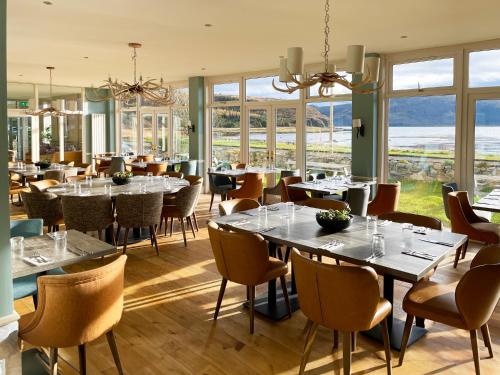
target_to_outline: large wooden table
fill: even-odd
[[[389,222],[380,223],[376,226],[368,224],[366,218],[355,216],[352,225],[344,231],[333,234],[324,231],[316,222],[315,215],[319,210],[310,207],[296,206],[296,210],[288,226],[283,217],[287,212],[284,203],[269,206],[267,225],[258,225],[264,221],[259,218],[256,209],[214,219],[217,224],[227,229],[243,232],[260,233],[269,243],[270,256],[276,256],[276,246],[281,245],[298,248],[298,250],[359,265],[370,266],[380,275],[384,276],[383,285],[383,296],[392,303],[394,302],[394,280],[400,280],[415,284],[450,254],[466,244],[467,236],[444,231],[430,230],[425,234],[417,234],[412,231],[403,231],[401,224]],[[269,282],[267,296],[256,301],[256,311],[274,320],[280,320],[288,314],[282,298],[276,290],[276,280]],[[384,256],[373,261],[367,260],[371,255],[371,240],[376,227],[377,232],[384,234],[386,251]],[[404,325],[403,321],[394,319],[392,312],[388,319],[392,346],[399,351]],[[433,260],[422,259],[401,253],[409,249],[427,253],[436,256]],[[336,250],[326,250],[321,247],[334,240],[342,241],[344,247]],[[414,327],[410,344],[425,334],[426,330],[422,327]],[[290,296],[295,309],[297,307],[292,270],[292,285]],[[381,340],[380,331],[378,327],[368,334]],[[449,243],[450,247],[422,241],[422,239]]]
[[[494,189],[494,190],[474,204],[473,204],[472,208],[476,210],[488,211],[495,213],[500,213],[500,189]]]
[[[14,278],[36,274],[56,268],[69,265],[115,253],[117,249],[112,245],[101,241],[89,235],[73,230],[67,230],[67,247],[65,251],[57,252],[54,247],[54,240],[47,235],[25,238],[24,243],[25,248],[23,255],[24,257],[32,255],[35,251],[44,256],[50,258],[53,262],[45,264],[41,266],[34,266],[25,262],[19,254],[13,251],[11,256],[12,268],[12,277]]]
[[[27,177],[35,177],[38,179],[43,179],[46,172],[53,170],[61,170],[66,171],[76,169],[78,173],[85,172],[85,168],[77,167],[62,166],[58,169],[54,168],[43,169],[39,170],[33,169],[27,169],[9,168],[9,172],[17,174],[21,176],[23,185],[25,185]]]
[[[277,169],[266,168],[254,167],[250,167],[245,169],[228,169],[223,171],[221,170],[216,170],[213,168],[208,168],[208,175],[221,176],[228,177],[231,181],[233,189],[236,189],[236,184],[237,178],[245,176],[248,173],[261,173],[267,176],[272,175],[276,175],[274,174],[281,172]]]
[[[367,185],[375,185],[377,180],[369,178],[353,177],[348,178],[342,177],[336,177],[334,178],[330,178],[311,181],[307,181],[289,185],[288,188],[293,189],[306,191],[323,195],[327,195],[346,191],[350,188],[358,188]]]

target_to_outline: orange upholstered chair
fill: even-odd
[[[398,183],[384,184],[378,184],[377,189],[377,193],[373,201],[369,202],[367,212],[368,215],[378,216],[388,212],[392,212],[397,211],[399,199],[400,189],[401,186],[399,182]]]
[[[154,160],[154,155],[138,155],[137,158],[138,161],[144,162],[146,163],[155,161]]]
[[[228,191],[227,196],[230,198],[245,198],[258,200],[262,196],[263,186],[263,173],[246,173],[244,181],[241,188]]]
[[[42,276],[38,278],[38,305],[35,312],[22,316],[19,323],[19,339],[32,345],[50,348],[50,370],[52,375],[57,375],[58,348],[64,348],[78,346],[80,361],[80,374],[86,374],[86,344],[106,334],[119,374],[123,374],[119,356],[113,333],[113,329],[120,321],[123,309],[124,268],[127,257],[122,255],[111,263],[99,268],[83,272],[53,276]]]
[[[235,170],[241,169],[245,169],[246,167],[246,163],[233,163],[232,165],[231,163],[231,168]],[[244,176],[241,176],[236,178],[236,183],[240,185],[243,184],[244,180]]]
[[[167,163],[149,163],[146,168],[145,173],[153,173],[154,176],[159,176],[163,173],[167,171]]]
[[[318,198],[311,198],[301,202],[302,205],[314,208],[316,208],[324,210],[342,210],[350,208],[348,207],[350,206],[346,203],[347,202],[334,200]]]
[[[100,161],[97,167],[97,172],[98,176],[100,176],[102,172],[105,176],[107,172],[108,171],[111,164],[111,160],[100,160]]]
[[[302,181],[302,177],[298,176],[289,176],[287,177],[283,177],[281,181],[282,182],[281,199],[282,202],[297,202],[304,201],[310,198],[305,191],[296,189],[289,189],[288,186],[289,185],[303,182]]]
[[[256,200],[250,199],[242,198],[244,199],[235,199],[221,202],[219,205],[219,212],[221,216],[230,215],[235,213],[252,209],[260,207],[260,205]]]

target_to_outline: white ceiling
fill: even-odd
[[[47,82],[46,65],[55,65],[54,84],[86,86],[99,83],[109,75],[130,81],[132,73],[128,41],[141,42],[144,46],[139,51],[138,67],[145,77],[163,76],[167,81],[183,80],[190,76],[202,75],[209,76],[267,69],[277,67],[279,55],[286,54],[287,46],[303,46],[305,51],[305,63],[321,61],[324,0],[66,0],[54,0],[51,6],[44,5],[42,0],[8,0],[7,34],[8,38],[8,80],[20,82]],[[418,0],[412,1],[390,0],[332,0],[333,27],[331,37],[333,59],[343,59],[348,44],[365,44],[369,52],[385,53],[499,38],[498,16],[500,12],[500,0]],[[207,23],[214,24],[210,29],[203,26]],[[401,39],[400,35],[407,35],[408,39]]]

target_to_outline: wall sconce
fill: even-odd
[[[362,123],[361,119],[353,119],[352,122],[352,126],[354,130],[355,128],[357,132],[356,134],[356,138],[359,138],[360,134],[363,138],[364,137],[365,127]]]

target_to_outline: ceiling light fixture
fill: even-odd
[[[406,39],[409,37],[406,35],[401,35],[400,38],[402,39]]]
[[[53,2],[49,1],[43,1],[43,4],[48,5],[53,5]]]
[[[90,95],[86,94],[88,101],[103,101],[113,99],[122,101],[129,105],[133,105],[135,99],[138,104],[141,97],[151,102],[155,105],[164,106],[175,104],[174,91],[170,86],[165,86],[162,77],[157,84],[155,79],[148,79],[144,82],[141,74],[137,80],[137,54],[136,50],[142,46],[140,43],[131,43],[127,45],[133,49],[132,59],[134,66],[134,79],[133,83],[122,82],[114,81],[109,77],[104,85],[92,90]],[[110,95],[102,95],[103,88],[109,90]]]
[[[213,25],[209,23],[204,24],[205,27],[212,27]]]
[[[41,116],[45,115],[56,116],[65,116],[69,113],[62,111],[54,107],[52,103],[52,72],[55,68],[50,66],[45,68],[49,71],[49,102],[51,104],[47,107],[41,109],[33,110],[28,110],[27,109],[26,114],[33,116]]]
[[[318,94],[322,97],[329,97],[333,96],[333,85],[337,83],[356,93],[369,93],[378,90],[382,85],[378,85],[374,88],[365,85],[378,81],[378,76],[380,61],[380,57],[368,57],[365,59],[365,45],[354,45],[348,46],[346,70],[349,73],[359,73],[363,75],[359,82],[351,82],[346,79],[346,76],[337,74],[335,65],[329,62],[329,58],[330,46],[329,41],[330,25],[329,27],[330,16],[329,12],[330,8],[329,0],[325,1],[324,51],[322,55],[324,58],[324,72],[315,74],[309,77],[303,75],[303,51],[302,47],[294,47],[288,48],[287,58],[280,58],[280,68],[279,81],[285,84],[286,88],[281,88],[276,85],[273,78],[272,86],[278,91],[290,94],[300,89],[304,89],[319,84]],[[367,74],[363,74],[366,64]]]

